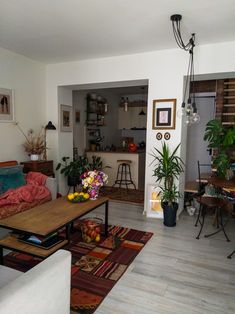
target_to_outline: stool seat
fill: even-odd
[[[117,174],[115,182],[112,186],[113,188],[116,184],[118,184],[120,189],[122,185],[126,185],[126,189],[128,189],[128,185],[133,185],[135,190],[136,188],[131,176],[131,172],[130,165],[132,162],[131,160],[117,160],[118,166]]]
[[[128,163],[129,164],[133,162],[130,160],[117,160],[117,163]]]

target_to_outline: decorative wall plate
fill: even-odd
[[[161,140],[163,136],[161,132],[158,132],[156,135],[156,139],[159,140]]]
[[[169,140],[171,136],[169,132],[166,132],[164,135],[164,139],[167,140]]]

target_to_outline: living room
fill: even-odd
[[[144,231],[153,232],[154,236],[101,304],[95,313],[233,313],[235,309],[233,293],[234,285],[234,270],[235,256],[230,261],[226,257],[234,248],[234,220],[230,220],[226,228],[232,242],[227,242],[222,233],[208,239],[202,237],[199,241],[195,239],[196,233],[194,226],[195,218],[183,213],[179,216],[176,228],[163,227],[162,220],[143,217],[143,210],[148,208],[148,186],[155,184],[151,153],[154,148],[161,149],[161,141],[156,139],[157,130],[152,128],[153,112],[153,99],[176,99],[177,111],[181,106],[188,63],[188,54],[177,47],[172,31],[170,16],[175,13],[181,13],[183,17],[183,34],[187,39],[192,31],[198,33],[195,49],[195,75],[217,75],[235,72],[235,42],[232,12],[234,7],[233,1],[197,1],[194,5],[182,0],[181,7],[171,0],[169,6],[158,1],[149,1],[148,5],[140,1],[121,1],[117,4],[113,1],[86,4],[82,1],[62,1],[58,4],[54,1],[37,3],[29,1],[8,1],[0,3],[1,28],[0,35],[0,66],[1,70],[0,87],[14,91],[14,119],[26,133],[31,129],[37,132],[50,121],[56,126],[56,130],[47,133],[47,160],[53,160],[54,168],[63,156],[73,156],[73,132],[61,132],[59,116],[61,104],[73,106],[73,98],[71,86],[80,86],[84,89],[102,84],[113,86],[121,82],[125,83],[134,82],[148,86],[148,99],[147,114],[145,180],[144,184],[145,200],[144,206],[128,205],[110,202],[110,223]],[[22,145],[25,140],[14,122],[1,122],[0,127],[0,142],[1,148],[0,161],[15,160],[19,162],[29,160]],[[186,149],[186,129],[180,117],[176,115],[175,129],[168,130],[170,138],[167,142],[172,150],[180,142],[179,154],[185,161]],[[56,172],[59,193],[66,195],[68,188],[64,176]],[[85,33],[80,39],[84,48],[94,44],[90,50],[75,50],[74,40],[83,28]],[[67,43],[70,31],[67,27],[69,21],[83,21],[82,25],[76,26],[72,42]],[[179,184],[182,194],[184,191],[184,175]],[[65,36],[58,48],[55,43],[63,35]],[[103,217],[103,209],[97,209],[97,215]],[[183,200],[181,198],[179,207],[183,212]],[[144,41],[152,35],[146,47]],[[104,32],[112,26],[112,33]],[[129,48],[134,42],[136,38],[136,46]],[[108,23],[102,28],[101,21]],[[32,34],[25,35],[31,28]],[[133,32],[128,33],[128,27]],[[122,29],[124,24],[129,26]]]

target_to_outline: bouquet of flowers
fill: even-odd
[[[96,170],[92,170],[94,171],[88,171],[82,174],[81,176],[83,189],[87,191],[89,194],[91,199],[95,199],[97,198],[100,187],[102,187],[107,181],[108,177],[104,172]]]

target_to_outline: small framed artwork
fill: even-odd
[[[159,131],[156,135],[156,139],[159,140],[163,139],[162,138],[162,133],[160,132]]]
[[[158,99],[153,101],[153,113],[152,128],[155,129],[175,129],[176,108],[176,99]]]
[[[161,204],[161,199],[159,194],[160,190],[160,188],[154,185],[149,184],[147,188],[148,200],[148,202],[146,214],[147,217],[155,218],[159,218],[162,219],[163,217],[163,210]]]
[[[80,123],[80,111],[75,111],[75,121],[76,123]]]
[[[164,139],[167,140],[169,140],[171,136],[169,132],[166,132],[164,135]]]
[[[10,89],[0,88],[0,122],[13,122],[14,120],[14,105],[13,94],[13,90]]]
[[[72,106],[66,105],[60,105],[60,131],[63,132],[71,132],[72,130]]]

